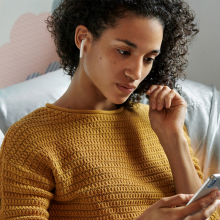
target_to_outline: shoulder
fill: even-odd
[[[43,127],[44,122],[45,123],[43,119],[48,117],[47,116],[47,111],[45,107],[43,107],[34,111],[13,124],[8,130],[5,136],[1,149],[1,157],[7,158],[7,161],[13,160],[16,158],[17,160],[28,152],[32,151],[33,147],[33,142],[37,143],[36,142],[36,138],[38,135],[38,129],[39,127]],[[35,149],[36,151],[36,146]]]
[[[50,104],[46,104],[47,107],[43,107],[39,108],[25,116],[15,123],[10,127],[7,133],[7,136],[13,136],[18,133],[35,134],[39,131],[42,131],[42,129],[48,129],[57,128],[57,125],[58,126],[71,121],[74,121],[83,117],[81,114],[76,114],[67,112],[54,108],[50,108]]]
[[[80,115],[70,114],[57,110],[46,107],[41,107],[32,112],[21,119],[12,125],[7,132],[4,139],[1,149],[1,156],[7,157],[9,161],[11,157],[20,160],[19,156],[25,158],[28,154],[37,155],[41,154],[43,157],[43,151],[45,155],[49,147],[59,137],[64,133],[65,135],[65,129],[77,120],[76,119],[80,117]]]
[[[49,109],[45,107],[41,107],[30,113],[13,124],[9,129],[6,134],[6,138],[10,138],[19,136],[19,138],[22,134],[26,134],[26,135],[37,131],[38,129],[39,128],[46,125],[52,119],[53,115],[49,110]]]

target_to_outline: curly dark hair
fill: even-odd
[[[197,25],[194,21],[195,15],[193,11],[189,9],[188,4],[182,0],[62,0],[58,8],[48,17],[46,21],[48,29],[54,39],[58,54],[61,59],[61,65],[68,75],[73,76],[79,64],[79,50],[75,44],[75,30],[78,25],[85,25],[95,40],[98,40],[106,29],[114,27],[118,20],[130,15],[143,18],[155,18],[159,20],[164,29],[163,41],[161,47],[161,52],[147,77],[142,81],[138,87],[130,96],[124,104],[126,106],[132,106],[132,103],[136,103],[140,102],[142,95],[147,92],[151,85],[164,85],[176,90],[181,94],[181,87],[177,84],[177,80],[185,77],[184,71],[188,63],[186,56],[189,44],[198,31]]]

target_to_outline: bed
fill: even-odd
[[[4,42],[0,40],[0,114],[0,146],[4,136],[11,125],[29,113],[40,107],[45,106],[46,103],[52,103],[60,97],[65,91],[70,83],[70,77],[66,75],[62,68],[60,68],[59,59],[55,51],[55,47],[49,33],[46,29],[46,25],[44,21],[59,3],[59,0],[31,0],[23,0],[27,2],[25,9],[22,9],[20,13],[16,14],[13,23],[9,18],[11,30],[8,30],[10,38]],[[187,108],[185,123],[190,137],[195,156],[199,159],[201,168],[204,174],[204,180],[211,174],[220,172],[220,119],[219,115],[220,111],[220,92],[213,86],[207,86],[190,80],[178,81],[182,88],[182,94],[188,105]],[[11,0],[2,0],[1,11],[6,9],[14,3],[14,7],[22,7],[17,3]],[[147,105],[148,101],[144,96],[141,102]]]

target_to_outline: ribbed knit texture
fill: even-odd
[[[36,220],[93,219],[99,220],[112,219],[134,219],[150,206],[162,198],[175,195],[175,189],[169,163],[156,135],[150,125],[148,114],[148,106],[139,104],[131,111],[121,108],[114,111],[77,111],[60,108],[47,103],[46,107],[40,108],[25,117],[13,125],[7,133],[0,152],[1,188],[1,203],[0,220],[9,219],[23,220],[32,219]],[[198,175],[202,178],[197,159],[193,159]],[[215,213],[211,219],[219,219]]]

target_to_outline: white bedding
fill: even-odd
[[[0,129],[0,149],[2,144],[4,137],[4,135]]]

